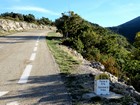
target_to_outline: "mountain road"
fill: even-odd
[[[71,105],[69,96],[66,89],[64,84],[61,78],[59,70],[47,45],[46,40],[46,36],[49,31],[50,30],[35,30],[33,31],[16,33],[16,34],[9,35],[4,37],[0,37],[0,105]]]

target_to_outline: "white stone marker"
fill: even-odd
[[[110,94],[109,90],[110,86],[109,83],[109,79],[97,79],[99,80],[95,80],[94,85],[94,92],[98,95],[109,95]]]

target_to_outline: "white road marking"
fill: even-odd
[[[38,46],[38,43],[34,44],[37,46]]]
[[[37,51],[37,47],[34,47],[34,51],[33,49],[34,52]]]
[[[36,55],[36,53],[32,53],[31,57],[30,58],[31,62],[32,61],[35,59]]]
[[[38,43],[40,41],[38,40],[35,42]]]
[[[19,81],[17,82],[20,84],[22,84],[27,83],[28,79],[29,76],[32,68],[32,65],[27,65]]]
[[[3,91],[1,92],[0,93],[0,97],[8,93],[10,91]]]
[[[16,101],[8,103],[5,105],[18,105],[20,104]]]

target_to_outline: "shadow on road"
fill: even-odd
[[[57,36],[46,36],[46,39],[51,40],[59,40],[63,39],[63,37]]]
[[[13,35],[9,35],[11,36],[6,36],[0,37],[0,44],[12,44],[19,43],[23,43],[27,41],[37,40],[39,38],[39,40],[44,40],[45,38],[49,40],[55,40],[62,39],[62,37],[56,36],[40,36],[40,39],[39,36],[38,35],[30,36],[32,35],[21,36],[15,35],[17,36]]]
[[[39,36],[29,36],[31,35],[27,36],[29,35],[25,36],[12,36],[14,35],[10,36],[0,37],[0,44],[10,44],[19,43],[23,43],[27,41],[36,40],[39,38],[39,40],[44,40],[45,38],[45,36],[40,36],[40,39]]]
[[[25,101],[26,103],[26,100],[31,99],[31,100],[33,99],[37,99],[38,101],[39,102],[34,104],[46,103],[44,104],[47,105],[45,104],[60,105],[71,105],[67,103],[70,103],[70,98],[68,93],[67,92],[67,91],[59,74],[55,74],[57,75],[41,76],[31,76],[29,79],[27,84],[18,84],[18,85],[20,88],[16,94],[15,96],[15,94],[8,96],[1,97],[0,100],[17,99],[25,99]],[[11,80],[11,82],[18,81],[16,80]]]

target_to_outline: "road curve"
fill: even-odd
[[[55,61],[54,61],[46,43],[45,36],[46,36],[48,31],[44,30],[36,30],[34,31],[17,33],[15,34],[9,35],[5,37],[0,37],[0,105],[70,105],[70,99],[63,82],[60,77],[58,68],[56,65]]]

